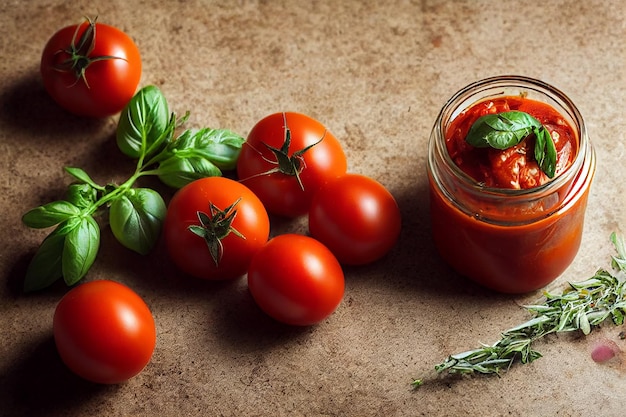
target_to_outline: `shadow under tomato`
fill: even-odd
[[[400,209],[402,218],[402,227],[398,240],[392,249],[382,258],[370,264],[343,267],[346,278],[353,285],[365,288],[369,286],[384,287],[391,292],[406,294],[414,294],[418,298],[438,297],[442,293],[450,297],[470,295],[468,296],[493,297],[493,292],[482,287],[454,272],[441,258],[434,244],[430,223],[429,193],[427,180],[419,177],[414,183],[397,191],[394,196]]]
[[[44,88],[39,73],[35,68],[24,73],[23,77],[14,84],[10,85],[0,96],[0,120],[7,126],[49,136],[62,138],[68,135],[78,134],[86,129],[95,129],[105,124],[107,119],[87,118],[76,116],[66,111],[53,101]]]
[[[83,402],[90,401],[94,395],[115,391],[119,387],[96,384],[86,381],[73,374],[63,363],[57,353],[53,337],[51,336],[41,341],[30,353],[25,355],[6,372],[0,377],[0,386],[4,387],[0,392],[0,402],[6,415],[54,415],[61,412],[66,413],[72,408],[81,406]]]
[[[221,291],[228,292],[237,284],[238,279],[228,280],[206,280],[187,275],[175,265],[168,253],[163,235],[162,233],[155,246],[149,254],[141,255],[123,246],[114,236],[110,228],[105,226],[101,233],[101,242],[99,252],[94,267],[100,271],[107,271],[103,278],[118,280],[143,294],[150,294],[154,297],[187,300],[190,304],[196,301],[203,302],[219,295]]]
[[[314,326],[290,326],[273,319],[260,309],[245,284],[241,284],[236,290],[231,288],[228,294],[224,293],[224,297],[216,297],[217,301],[213,313],[219,316],[212,319],[216,327],[216,331],[220,336],[217,340],[225,345],[224,349],[228,351],[238,351],[247,352],[251,350],[270,349],[276,346],[284,346],[285,342],[307,336],[312,330]]]

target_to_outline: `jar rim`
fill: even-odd
[[[576,106],[568,96],[559,89],[541,80],[521,75],[502,75],[485,78],[471,83],[455,93],[444,105],[435,121],[435,128],[440,130],[440,137],[444,138],[449,122],[454,119],[452,111],[445,125],[443,119],[448,111],[458,109],[457,103],[461,104],[465,100],[483,91],[504,87],[524,89],[530,89],[547,96],[558,103],[564,109],[575,124],[574,128],[578,136],[578,150],[573,162],[557,177],[541,185],[526,189],[510,189],[483,185],[460,169],[447,152],[441,152],[453,175],[467,187],[481,193],[503,198],[536,196],[549,193],[571,180],[579,171],[584,161],[589,146],[586,128],[582,115]],[[481,97],[474,102],[483,101],[488,97]]]

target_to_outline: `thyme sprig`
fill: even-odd
[[[611,265],[614,272],[604,269],[599,269],[594,276],[584,281],[572,283],[560,294],[543,293],[545,298],[543,303],[523,306],[534,316],[526,322],[503,332],[499,341],[492,345],[484,345],[476,349],[448,356],[443,362],[434,367],[438,374],[446,371],[450,374],[470,374],[475,373],[499,375],[502,371],[506,371],[516,362],[529,363],[541,357],[541,353],[533,349],[533,342],[552,333],[580,331],[585,335],[589,334],[594,326],[598,326],[609,318],[616,325],[623,325],[626,313],[626,243],[623,237],[612,233],[610,238],[618,253],[612,257]],[[411,384],[417,388],[423,384],[423,380],[417,379]]]

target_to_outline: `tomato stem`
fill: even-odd
[[[204,239],[209,250],[212,259],[217,267],[223,255],[223,246],[221,241],[231,233],[245,240],[245,236],[235,229],[232,224],[237,214],[235,207],[241,199],[241,196],[232,204],[222,211],[211,202],[209,202],[210,215],[200,211],[197,212],[198,219],[200,224],[190,225],[188,228],[189,231]]]
[[[60,57],[61,61],[52,67],[57,71],[62,72],[74,72],[76,79],[75,84],[82,80],[89,89],[89,85],[86,76],[86,69],[93,63],[99,61],[115,59],[126,60],[122,57],[110,56],[90,56],[95,46],[96,38],[96,24],[97,16],[93,20],[86,16],[88,26],[77,41],[78,33],[83,24],[77,25],[70,44],[67,48],[56,51],[54,56],[68,56],[64,59]]]
[[[289,148],[291,144],[291,131],[287,124],[286,115],[283,111],[284,129],[284,140],[280,148],[273,147],[264,142],[265,147],[273,153],[275,160],[271,160],[267,158],[258,150],[252,147],[256,152],[260,154],[261,158],[276,167],[241,180],[245,180],[274,173],[280,173],[286,175],[295,177],[301,189],[304,190],[304,186],[301,180],[300,175],[306,166],[304,158],[304,153],[322,141],[326,134],[326,129],[320,139],[314,143],[292,153],[292,155],[289,155]]]

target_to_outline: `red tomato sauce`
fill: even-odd
[[[478,103],[461,112],[444,127],[442,141],[454,164],[474,179],[479,185],[456,178],[438,166],[448,162],[435,162],[429,170],[430,192],[430,207],[434,242],[442,258],[457,272],[488,288],[505,293],[524,293],[544,287],[564,272],[576,255],[580,246],[588,194],[595,167],[595,155],[592,148],[585,142],[585,161],[572,176],[567,168],[578,161],[577,153],[582,152],[580,131],[573,129],[555,109],[548,105],[522,97],[505,97]],[[479,149],[465,143],[465,136],[475,120],[484,114],[509,110],[525,111],[539,120],[551,133],[557,149],[557,168],[555,178],[551,180],[540,170],[534,158],[534,137],[526,138],[512,150]],[[563,181],[548,192],[536,186],[556,179],[567,174],[570,179]],[[486,190],[482,185],[498,188]]]
[[[588,192],[584,190],[571,207],[534,223],[514,226],[503,226],[483,222],[458,210],[442,194],[431,189],[431,210],[433,237],[441,257],[457,272],[484,286],[503,293],[523,293],[533,291],[546,286],[564,272],[574,259],[580,246],[583,230],[583,224]]]
[[[527,113],[534,117],[546,127],[553,139],[557,152],[556,177],[570,166],[578,151],[578,144],[576,136],[572,128],[556,110],[548,104],[518,96],[509,96],[496,99],[479,102],[461,113],[453,120],[446,133],[446,145],[449,154],[457,166],[476,181],[488,187],[518,189],[529,189],[543,184],[551,180],[540,169],[534,157],[535,138],[531,135],[518,144],[505,150],[489,148],[477,148],[467,143],[465,139],[472,125],[479,117],[489,114],[495,114],[515,110]]]

